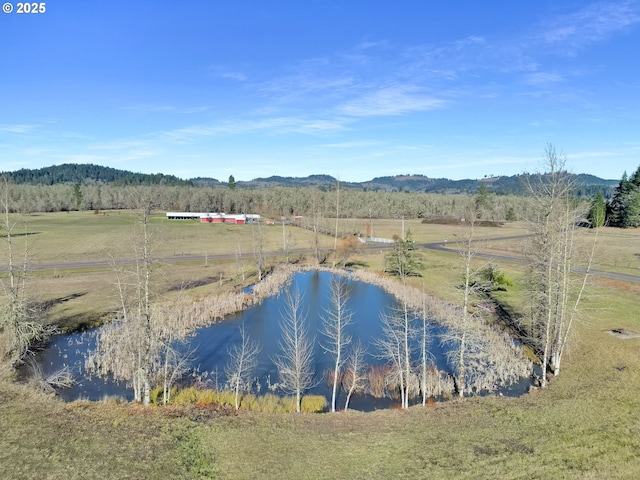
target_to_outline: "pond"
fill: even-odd
[[[204,378],[212,388],[224,387],[225,379],[223,373],[228,357],[227,352],[232,345],[241,343],[240,326],[244,324],[245,332],[261,346],[257,367],[252,374],[255,378],[254,389],[259,389],[259,393],[267,393],[269,386],[278,382],[278,373],[273,361],[274,357],[280,353],[280,320],[285,310],[284,294],[267,299],[261,304],[228,318],[224,321],[198,329],[188,340],[185,349],[193,352],[192,373],[181,381],[186,384],[193,382],[195,377]],[[69,364],[76,377],[76,383],[70,388],[61,389],[58,393],[66,401],[80,399],[99,400],[108,395],[123,396],[131,401],[133,392],[124,384],[86,374],[84,367],[87,352],[95,348],[96,330],[56,336],[45,349],[38,353],[37,359],[46,374]],[[302,294],[303,311],[307,317],[311,333],[315,338],[314,364],[318,383],[308,393],[323,395],[329,399],[332,393],[323,378],[323,372],[333,368],[333,357],[320,346],[326,343],[326,338],[322,333],[322,320],[330,304],[330,284],[333,273],[328,272],[308,271],[294,275],[288,288],[295,289]],[[354,315],[349,329],[354,341],[359,339],[367,348],[366,364],[379,366],[384,362],[379,358],[374,343],[382,334],[381,314],[397,306],[395,298],[377,286],[349,279],[347,283],[349,290],[348,308]],[[375,398],[369,395],[353,395],[349,408],[367,411],[391,406],[392,402],[389,398]],[[437,339],[444,328],[433,323],[430,328],[433,340],[429,347],[436,368],[447,370],[446,358]],[[521,394],[529,384],[523,380],[522,384],[503,390],[504,394]],[[345,395],[342,391],[337,404],[344,406]]]

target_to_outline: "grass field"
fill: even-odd
[[[583,303],[584,318],[577,325],[560,377],[552,379],[549,387],[518,398],[480,397],[403,410],[306,415],[283,415],[155,408],[145,411],[132,404],[78,402],[68,405],[11,382],[5,374],[0,380],[0,478],[34,478],[270,478],[287,479],[316,478],[541,478],[632,479],[640,476],[640,338],[620,339],[607,333],[614,327],[640,331],[640,284],[593,278]],[[29,218],[34,257],[42,263],[91,258],[119,243],[131,230],[127,214],[96,215],[84,213],[43,214]],[[80,321],[87,315],[99,315],[112,307],[115,299],[106,294],[110,280],[108,268],[42,272],[32,275],[32,286],[42,299],[63,299],[49,310],[51,321]],[[158,251],[170,255],[183,251],[234,253],[238,242],[250,243],[250,227],[169,223],[158,217],[159,234],[165,239]],[[240,283],[235,259],[221,263],[164,265],[158,289],[163,292],[181,281],[211,277],[219,280],[188,291],[195,296],[210,295]],[[428,251],[424,253],[424,276],[414,281],[435,294],[451,298],[461,270],[458,255]],[[604,229],[600,245],[611,245],[610,257],[600,258],[598,266],[635,270],[640,231]],[[455,226],[427,225],[407,220],[417,242],[453,240],[459,232]],[[500,298],[517,311],[522,303],[522,265],[502,263],[498,266],[517,284]],[[374,235],[390,237],[401,232],[400,220],[375,220]],[[480,230],[488,239],[525,233],[523,224]],[[357,259],[369,269],[382,270],[384,252],[368,251]],[[266,228],[269,244],[281,249],[282,229],[278,225]],[[310,232],[294,228],[298,248],[310,248]],[[495,251],[518,251],[517,244],[504,242]],[[324,237],[324,246],[331,246],[333,239]],[[247,274],[252,269],[247,258]]]

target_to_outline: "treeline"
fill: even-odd
[[[93,184],[102,185],[107,184],[122,185],[191,185],[190,181],[181,179],[172,175],[159,174],[149,174],[137,173],[113,168],[90,164],[65,164],[37,169],[22,169],[10,173],[12,180],[15,184],[47,185],[66,184]]]
[[[378,177],[362,182],[340,182],[335,178],[326,174],[303,177],[285,177],[276,175],[265,178],[234,182],[234,185],[242,189],[285,187],[292,188],[316,188],[323,191],[332,191],[338,189],[368,190],[390,192],[416,192],[446,194],[475,194],[481,184],[489,191],[501,195],[523,195],[527,192],[524,187],[528,174],[492,177],[481,180],[474,179],[452,180],[444,178],[432,178],[422,175],[401,175]],[[66,184],[95,185],[165,185],[214,187],[228,184],[213,178],[200,177],[184,180],[171,175],[159,174],[144,174],[91,164],[63,164],[39,169],[22,169],[15,172],[3,172],[11,175],[15,184],[45,185]],[[575,195],[579,197],[590,197],[600,190],[609,199],[612,195],[616,181],[606,180],[587,174],[569,174],[575,181]]]
[[[12,209],[23,213],[79,210],[109,210],[130,208],[132,195],[139,189],[154,189],[155,209],[162,211],[218,212],[233,213],[256,213],[275,218],[298,215],[307,216],[334,217],[338,209],[340,218],[434,218],[455,216],[475,203],[482,209],[481,216],[485,220],[502,221],[528,217],[533,207],[526,196],[485,194],[478,205],[477,195],[459,194],[443,194],[347,190],[327,191],[311,188],[292,188],[282,187],[259,189],[230,189],[226,187],[85,185],[80,186],[80,196],[77,186],[57,184],[50,186],[22,184],[13,189]]]

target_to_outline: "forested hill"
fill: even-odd
[[[365,190],[396,191],[437,193],[465,193],[476,194],[481,183],[485,185],[488,191],[500,194],[523,194],[525,188],[523,180],[525,175],[519,175],[478,179],[451,180],[444,178],[432,178],[422,175],[397,175],[393,176],[377,177],[365,182],[340,182],[340,188],[352,188]],[[258,178],[251,181],[240,181],[236,184],[241,187],[257,188],[274,187],[314,187],[326,190],[334,190],[338,183],[337,179],[328,175],[312,175],[307,177],[290,177],[274,176],[266,178]],[[611,196],[618,182],[617,180],[607,180],[587,174],[580,174],[575,176],[576,184],[578,188],[577,194],[581,196],[592,196],[599,191],[607,197]]]
[[[184,180],[172,175],[139,173],[91,164],[64,164],[38,169],[23,169],[11,172],[12,180],[17,184],[51,185],[62,184],[99,185],[103,184],[122,185],[185,185],[203,187],[224,186],[228,183],[216,179],[199,177],[188,180]],[[488,191],[500,194],[520,194],[524,193],[523,175],[519,175],[478,179],[451,180],[444,178],[432,178],[422,175],[398,175],[392,176],[377,177],[365,182],[339,182],[340,189],[346,189],[440,193],[465,193],[476,194],[481,183],[485,185]],[[334,190],[338,184],[338,180],[330,175],[312,175],[305,177],[292,177],[276,176],[236,182],[236,186],[242,188],[293,187],[300,188],[312,187],[324,190]],[[576,175],[577,193],[582,196],[592,196],[599,191],[606,197],[612,196],[618,181],[602,179],[588,174]]]
[[[337,179],[329,175],[311,175],[307,177],[293,177],[273,176],[265,178],[256,178],[250,181],[240,181],[236,183],[240,186],[254,188],[263,188],[273,186],[295,187],[298,188],[313,187],[330,190],[335,189],[338,183]],[[358,183],[340,182],[341,188],[362,188],[362,184]]]
[[[9,172],[14,183],[19,184],[47,185],[62,184],[98,184],[129,185],[192,185],[191,181],[181,179],[172,175],[159,174],[147,174],[139,173],[91,164],[64,164],[38,169],[21,169],[13,172]]]

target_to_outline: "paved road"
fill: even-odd
[[[589,275],[605,278],[636,283],[640,283],[640,275],[635,275],[601,270],[592,268]],[[459,252],[450,246],[463,242],[457,241],[455,242],[447,242],[446,245],[441,242],[419,244],[419,247],[446,253],[454,253],[458,254]],[[493,260],[513,263],[524,264],[528,263],[525,258],[501,255],[481,253],[475,253],[476,257],[489,259]],[[514,236],[480,240],[475,240],[472,242],[502,241],[527,238],[530,235],[522,235],[518,236]],[[585,269],[579,268],[574,268],[574,272],[579,273],[584,273]]]
[[[29,270],[34,271],[61,270],[68,270],[92,268],[102,268],[111,266],[110,261],[104,260],[86,261],[33,264],[29,266]],[[160,258],[156,260],[160,263],[177,263],[214,261],[219,260],[232,260],[237,258],[237,254],[218,254],[216,255],[184,255]],[[636,275],[592,269],[590,275],[635,283],[640,283],[640,275]],[[455,241],[444,244],[439,242],[417,244],[421,248],[452,254],[460,254],[454,247],[463,241]],[[476,253],[476,257],[511,263],[526,264],[526,259],[518,257],[481,253]],[[474,243],[523,239],[529,235],[520,235],[518,236],[508,236],[490,239],[474,240]],[[372,250],[379,250],[392,248],[390,244],[369,244],[366,248]],[[293,250],[290,255],[306,255],[311,254],[312,250]],[[119,260],[117,264],[122,265],[132,264],[134,260]],[[282,256],[282,252],[269,252],[266,256]],[[241,258],[253,258],[253,254],[243,254]],[[579,273],[580,269],[574,270]]]

